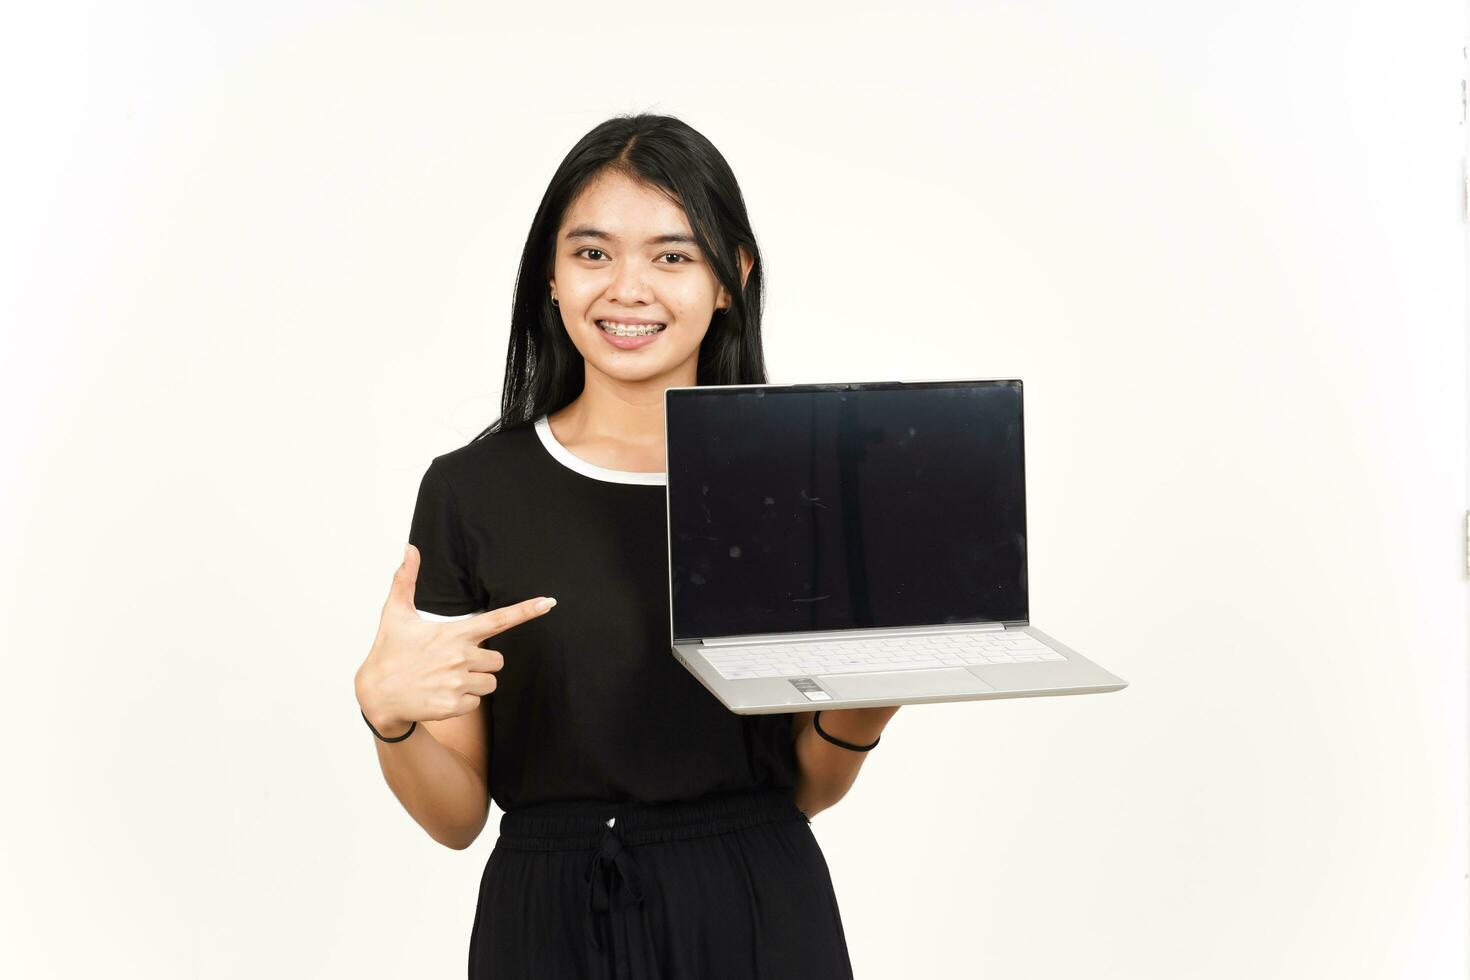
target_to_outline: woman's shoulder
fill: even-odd
[[[478,490],[508,480],[526,481],[534,472],[535,435],[532,423],[527,422],[492,432],[482,433],[469,443],[434,456],[430,465],[438,470],[451,485],[471,487]]]

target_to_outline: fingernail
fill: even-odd
[[[540,598],[533,606],[539,612],[543,612],[549,609],[556,604],[556,598]]]

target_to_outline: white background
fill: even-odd
[[[773,382],[1020,376],[1026,383],[1032,622],[1132,683],[1119,694],[904,707],[847,798],[813,822],[831,868],[858,978],[1450,978],[1467,974],[1465,241],[1461,190],[1464,7],[1451,2],[1056,0],[980,4],[506,5],[434,3],[30,4],[0,28],[0,377],[4,754],[0,974],[17,976],[461,978],[479,878],[499,820],[463,853],[432,843],[389,793],[351,690],[407,533],[416,484],[431,457],[463,444],[497,415],[515,270],[532,214],[558,161],[583,133],[610,115],[643,110],[677,114],[715,141],[738,174],[768,266],[767,354]]]

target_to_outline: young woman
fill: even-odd
[[[663,407],[666,387],[766,382],[761,340],[762,266],[739,187],[723,156],[704,137],[674,117],[641,115],[610,119],[587,134],[561,162],[533,220],[518,275],[500,419],[465,446],[432,459],[420,485],[407,548],[355,689],[385,776],[398,800],[436,841],[461,850],[478,838],[493,800],[504,812],[481,881],[469,952],[470,978],[679,977],[846,978],[852,974],[835,893],[809,818],[842,798],[896,708],[854,709],[811,713],[736,716],[709,694],[670,654]]]

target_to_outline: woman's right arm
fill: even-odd
[[[450,622],[422,619],[412,602],[420,559],[416,548],[409,544],[393,581],[371,652],[356,673],[354,687],[363,714],[384,739],[402,735],[417,720],[413,734],[399,742],[386,742],[373,736],[382,773],[401,804],[435,841],[458,850],[470,846],[482,830],[489,814],[487,729],[482,700],[494,690],[504,658],[498,651],[479,647],[481,641],[546,612],[543,596]]]
[[[479,836],[489,816],[488,764],[483,703],[466,714],[436,721],[421,721],[411,736],[400,742],[387,743],[366,732],[375,744],[381,770],[395,797],[434,841],[459,851],[470,846]],[[358,698],[369,721],[384,737],[393,738],[408,730],[408,723],[391,720],[370,710],[359,687]]]

